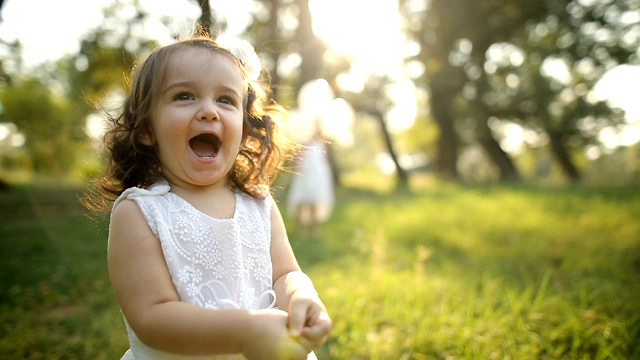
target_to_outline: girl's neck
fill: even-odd
[[[179,196],[201,212],[211,217],[221,219],[228,219],[233,217],[235,210],[235,193],[227,186],[192,186],[187,188],[170,183],[172,192]]]

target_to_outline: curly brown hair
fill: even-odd
[[[248,79],[247,69],[244,64],[231,53],[216,42],[216,38],[202,33],[198,33],[188,38],[154,50],[145,60],[133,69],[130,90],[120,111],[114,116],[107,112],[108,128],[104,136],[104,142],[108,163],[104,174],[96,182],[94,194],[87,197],[83,203],[93,211],[106,211],[111,203],[126,189],[132,187],[146,188],[156,182],[163,172],[155,148],[143,144],[139,139],[148,132],[154,106],[165,78],[166,69],[170,59],[176,53],[187,48],[202,48],[228,57],[236,63],[248,83],[243,105],[244,110],[243,137],[238,156],[228,176],[231,188],[245,193],[257,198],[265,198],[292,144],[280,130],[280,122],[286,114],[284,108],[268,98],[269,86]]]

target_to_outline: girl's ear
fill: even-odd
[[[140,130],[138,137],[138,139],[142,144],[147,146],[151,146],[155,145],[156,141],[155,137],[151,131],[148,127],[144,126]]]

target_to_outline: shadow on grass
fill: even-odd
[[[115,299],[109,287],[106,266],[106,235],[103,224],[97,224],[86,217],[84,208],[78,202],[79,188],[38,188],[30,187],[12,187],[0,193],[0,334],[0,359],[110,359],[119,358],[127,347],[126,331]]]
[[[27,188],[17,187],[12,187],[0,193],[0,240],[0,285],[0,304],[39,303],[52,300],[52,294],[68,294],[72,291],[75,278],[71,265],[55,244],[50,233],[42,222],[34,201],[33,194]],[[69,209],[59,209],[63,211]]]

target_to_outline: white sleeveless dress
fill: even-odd
[[[170,274],[181,301],[214,310],[234,308],[249,309],[262,309],[274,307],[276,299],[272,286],[272,265],[270,253],[271,231],[270,212],[272,206],[276,206],[271,196],[258,200],[244,194],[236,193],[236,209],[231,219],[216,219],[202,213],[185,200],[170,191],[170,187],[165,179],[146,189],[132,188],[125,190],[115,202],[114,207],[124,199],[131,199],[136,202],[155,236],[159,239]],[[153,349],[140,341],[125,319],[130,348],[121,359],[152,360],[201,359],[244,359],[243,355],[213,356],[182,356]],[[308,359],[315,358],[312,352]]]
[[[298,167],[294,167],[294,173],[291,179],[291,184],[287,195],[288,213],[299,219],[304,225],[312,223],[311,214],[305,212],[299,213],[298,205],[305,205],[314,207],[316,219],[319,223],[323,223],[329,219],[333,210],[335,199],[332,172],[327,153],[326,143],[317,139],[312,139],[305,146],[300,155],[300,162]]]

